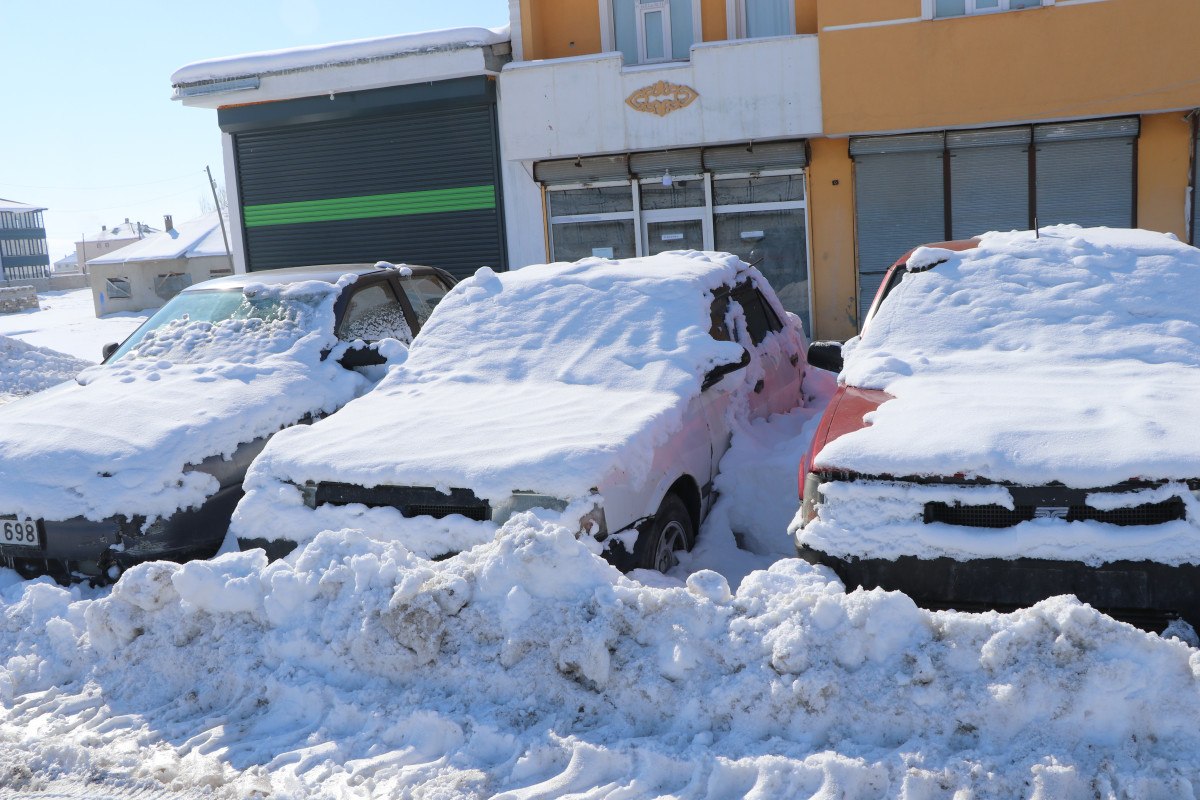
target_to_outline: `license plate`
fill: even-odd
[[[0,518],[0,544],[38,548],[43,548],[43,543],[39,526],[37,521],[33,519]]]

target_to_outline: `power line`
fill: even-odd
[[[139,187],[194,178],[201,173],[194,172],[184,175],[140,183],[84,187],[58,186],[32,185],[18,184],[0,181],[0,186],[17,188],[74,191],[92,191]]]

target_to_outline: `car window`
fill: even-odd
[[[765,339],[768,333],[782,329],[782,325],[778,317],[757,288],[749,283],[744,283],[735,288],[733,297],[742,307],[746,317],[747,325],[753,344],[757,346]]]
[[[420,325],[424,325],[435,307],[450,289],[434,276],[409,276],[401,279],[401,284]]]
[[[387,338],[393,338],[409,344],[413,336],[402,307],[390,285],[381,282],[360,288],[351,296],[343,319],[338,329],[338,338],[347,341],[361,339],[365,341],[375,341]]]
[[[710,311],[711,324],[710,329],[710,336],[719,341],[733,341],[727,321],[730,302],[730,296],[727,292],[723,292],[713,299]]]

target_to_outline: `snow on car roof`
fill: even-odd
[[[1160,479],[1200,477],[1200,438],[1185,412],[1200,394],[1200,310],[1193,299],[1200,295],[1200,252],[1168,235],[1145,231],[1057,226],[1039,232],[985,233],[976,249],[921,253],[922,263],[945,258],[928,271],[906,274],[861,338],[847,343],[842,380],[849,385],[884,390],[896,397],[868,416],[871,425],[828,444],[817,458],[817,466],[886,475],[965,475],[1026,484],[1058,481],[1081,488],[1113,485],[1132,478]]]
[[[414,274],[432,274],[435,268],[412,265],[394,265],[387,262],[372,263],[320,265],[263,270],[212,279],[189,287],[183,291],[195,291],[241,289],[250,284],[277,285],[306,280],[313,280],[336,284],[345,274],[360,276],[376,273],[390,268],[407,269]]]
[[[518,488],[577,498],[614,470],[625,470],[634,482],[648,469],[656,446],[680,425],[688,398],[699,393],[701,378],[712,365],[737,361],[742,347],[709,336],[712,291],[758,273],[732,255],[683,251],[620,262],[595,259],[530,267],[498,275],[485,267],[445,297],[413,345],[408,360],[344,413],[284,439],[259,460],[263,471],[288,480],[333,480],[372,486],[384,484],[469,487],[482,497],[499,498]]]

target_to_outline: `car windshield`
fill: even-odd
[[[317,304],[323,299],[319,294],[296,294],[264,289],[257,291],[234,289],[190,291],[178,294],[135,331],[113,354],[106,363],[141,357],[164,357],[168,349],[174,361],[203,361],[214,355],[214,347],[197,346],[197,334],[209,344],[219,340],[237,339],[247,351],[254,351],[253,341],[270,340],[272,350],[279,350],[278,345],[292,343],[311,328]],[[188,338],[184,348],[172,345]]]

